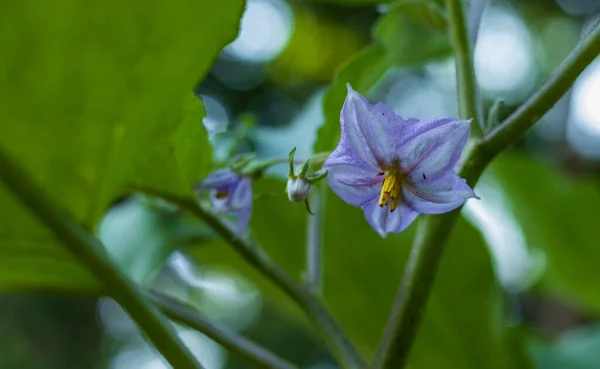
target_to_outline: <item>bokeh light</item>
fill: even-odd
[[[567,138],[573,150],[585,156],[596,158],[600,158],[600,60],[596,60],[582,74],[575,83],[572,90],[571,107],[567,130]]]
[[[483,91],[494,98],[502,98],[508,103],[516,103],[528,96],[534,86],[536,79],[536,71],[531,53],[532,45],[531,36],[529,31],[521,19],[513,12],[507,8],[490,6],[485,11],[482,22],[477,45],[475,51],[475,69],[477,77]]]
[[[486,177],[477,185],[476,192],[481,199],[468,201],[465,206],[464,214],[482,233],[495,260],[496,272],[500,281],[504,287],[513,291],[519,291],[529,287],[539,273],[539,265],[535,265],[529,253],[523,231],[515,220],[511,210],[508,206],[509,202],[501,188],[493,184],[493,179]]]
[[[291,36],[293,24],[293,14],[289,5],[285,2],[278,0],[249,0],[247,4],[245,12],[242,18],[239,35],[224,51],[231,56],[240,59],[255,62],[265,62],[274,59],[283,49],[289,40]]]

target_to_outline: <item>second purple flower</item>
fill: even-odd
[[[221,214],[235,217],[234,229],[238,235],[242,235],[247,232],[252,210],[252,181],[250,178],[241,176],[230,169],[223,169],[213,172],[196,185],[196,189],[200,191],[208,190],[215,214]]]

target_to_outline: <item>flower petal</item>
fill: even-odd
[[[404,200],[411,208],[420,213],[429,214],[438,214],[448,212],[455,209],[463,204],[469,198],[477,197],[474,192],[464,179],[454,173],[450,173],[444,177],[435,181],[422,179],[419,181],[403,187],[403,192]]]
[[[222,169],[211,173],[196,185],[195,188],[198,190],[206,189],[223,187],[235,182],[239,180],[239,175],[235,173],[230,169]]]
[[[398,233],[404,230],[414,221],[418,214],[418,213],[409,207],[402,203],[400,203],[394,212],[390,212],[389,207],[380,207],[378,203],[378,199],[375,199],[366,203],[362,206],[366,219],[373,229],[379,233],[382,237],[386,237],[387,233]]]
[[[384,179],[383,175],[379,176],[377,172],[373,172],[370,168],[362,166],[349,164],[331,164],[326,162],[323,168],[328,170],[327,182],[332,190],[347,203],[354,206],[360,206],[366,202],[378,196],[381,189],[381,184]]]
[[[468,137],[470,125],[470,121],[454,120],[443,118],[435,121],[443,123],[436,126],[430,122],[423,122],[427,126],[435,126],[434,128],[420,132],[398,147],[398,155],[403,169],[408,173],[410,178],[413,179],[424,176],[431,180],[435,180],[444,176],[453,170],[459,159]]]
[[[372,104],[360,94],[353,90],[351,86],[347,83],[348,93],[342,109],[340,119],[341,123],[342,137],[351,148],[354,154],[365,163],[374,166],[392,163],[396,143],[400,137],[400,133],[405,121],[394,113],[389,107],[382,103]]]
[[[235,231],[237,235],[242,235],[246,233],[248,229],[252,211],[252,203],[250,202],[249,206],[239,211],[235,212],[235,217],[236,215],[237,220],[235,224]]]
[[[248,178],[241,178],[236,186],[230,195],[230,207],[236,210],[246,208],[252,205],[252,192],[251,185],[252,181]]]

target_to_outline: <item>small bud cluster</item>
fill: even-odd
[[[312,214],[308,201],[308,194],[312,186],[327,177],[327,171],[319,173],[312,173],[311,162],[310,158],[303,164],[298,175],[295,174],[294,161],[294,155],[297,148],[293,148],[289,154],[289,172],[286,190],[290,201],[295,202],[304,202],[307,208],[308,212]]]

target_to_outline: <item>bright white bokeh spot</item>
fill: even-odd
[[[496,98],[502,98],[509,103],[519,102],[529,94],[535,83],[536,71],[531,53],[531,35],[521,19],[514,13],[503,8],[489,7],[484,15],[475,53],[475,68],[477,77],[483,91]]]
[[[437,84],[429,79],[415,77],[411,76],[401,75],[396,78],[392,76],[395,80],[385,97],[384,102],[390,106],[395,113],[405,118],[417,117],[421,119],[430,119],[442,116],[457,116],[457,110],[454,98],[454,91],[448,91],[443,89]]]
[[[446,90],[451,91],[456,90],[456,70],[455,63],[453,58],[449,58],[442,61],[437,61],[426,64],[424,68],[426,72],[437,85]]]
[[[583,155],[594,158],[600,158],[600,60],[596,60],[583,72],[574,85],[572,90],[570,114],[567,127],[567,139],[573,149]]]
[[[288,4],[280,0],[251,0],[248,1],[246,10],[242,18],[239,35],[232,43],[225,48],[225,52],[229,55],[235,58],[254,62],[264,62],[272,60],[281,52],[288,42],[292,34],[293,18],[292,11]]]
[[[481,232],[486,241],[495,260],[496,272],[500,281],[504,287],[513,291],[519,291],[528,287],[540,274],[539,270],[544,268],[537,258],[532,258],[528,250],[524,234],[520,226],[515,220],[507,198],[499,186],[494,186],[493,182],[484,177],[475,190],[481,200],[470,200],[466,203],[464,213],[468,220],[476,226]]]
[[[245,328],[257,318],[262,308],[262,301],[259,291],[250,283],[241,277],[234,274],[213,269],[204,268],[201,272],[197,271],[195,265],[183,254],[176,251],[171,256],[168,261],[170,267],[185,284],[199,291],[203,298],[196,302],[200,310],[212,320],[237,329]]]
[[[187,329],[178,330],[179,337],[190,351],[202,365],[205,369],[219,369],[223,368],[226,360],[227,354],[219,345],[201,333]],[[113,358],[109,366],[110,369],[168,369],[172,368],[160,354],[146,345],[131,345],[126,347]]]

